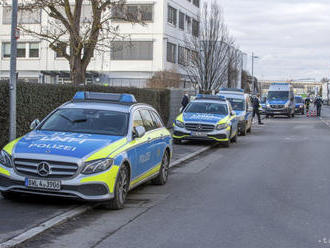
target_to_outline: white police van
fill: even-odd
[[[266,117],[278,115],[284,115],[288,117],[289,118],[294,117],[295,113],[295,100],[293,87],[288,83],[273,83],[270,87],[268,93],[266,105]]]

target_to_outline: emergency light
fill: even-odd
[[[223,92],[239,92],[244,93],[244,90],[243,89],[233,88],[222,88],[221,87],[220,92],[222,91]]]
[[[77,92],[73,98],[73,100],[83,101],[84,100],[106,101],[112,102],[125,103],[135,103],[137,102],[133,94],[118,94],[110,93],[90,92]]]
[[[203,100],[201,99],[210,100],[216,100],[225,101],[226,99],[226,97],[218,95],[211,95],[203,94],[199,94],[196,96],[196,100]]]

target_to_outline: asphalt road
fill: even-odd
[[[172,170],[168,184],[161,187],[147,185],[134,191],[125,209],[120,211],[106,211],[102,209],[95,209],[66,224],[57,227],[22,245],[21,247],[65,247],[128,248],[132,247],[155,248],[215,247],[219,248],[299,248],[330,247],[330,167],[329,163],[330,129],[325,120],[330,120],[330,109],[325,109],[323,121],[318,118],[308,118],[300,116],[294,119],[280,118],[265,120],[265,125],[255,128],[252,135],[239,138],[238,144],[233,144],[230,149],[216,148],[200,157]]]
[[[17,201],[7,201],[0,196],[0,244],[5,241],[19,234],[23,233],[27,230],[40,224],[52,218],[81,205],[82,203],[77,201],[39,197],[24,196]],[[184,146],[175,147],[172,161],[174,161],[200,149],[210,144],[201,144],[189,142]]]

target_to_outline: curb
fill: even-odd
[[[50,219],[48,221],[44,222],[37,226],[28,230],[23,233],[18,235],[11,239],[0,244],[0,248],[11,248],[23,243],[44,232],[53,227],[57,225],[65,222],[77,216],[82,214],[91,209],[92,209],[92,206],[81,206],[76,208],[75,208],[64,213],[60,215]]]
[[[209,146],[208,146],[197,151],[188,155],[184,156],[184,157],[177,160],[170,164],[170,168],[176,167],[177,166],[183,162],[199,155],[204,152],[209,150],[215,146],[213,145]]]
[[[23,233],[16,236],[0,244],[0,248],[12,248],[29,240],[56,226],[65,222],[84,213],[93,208],[93,205],[88,206],[85,205],[72,209],[66,212],[48,220],[48,221],[44,222],[39,225],[28,230]],[[211,145],[201,149],[195,152],[185,156],[177,160],[170,164],[170,168],[176,167],[183,162],[199,155],[204,152],[209,150],[215,146]]]

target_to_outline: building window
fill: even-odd
[[[192,32],[192,19],[191,21],[192,18],[190,16],[186,15],[186,22],[187,32],[191,34]]]
[[[193,0],[193,4],[198,7],[200,6],[200,0]]]
[[[82,8],[81,13],[81,17],[80,19],[82,23],[88,23],[92,22],[93,13],[92,8],[92,6],[90,5],[83,5]]]
[[[176,48],[177,46],[175,44],[168,42],[167,43],[167,61],[172,63],[176,63]]]
[[[168,6],[168,23],[172,24],[172,25],[176,26],[177,22],[177,10],[174,8],[170,6]]]
[[[192,24],[192,33],[195,37],[199,37],[199,22],[193,19]]]
[[[35,42],[33,43],[29,43],[29,57],[32,58],[39,58],[39,43]]]
[[[2,56],[5,58],[9,58],[10,56],[11,48],[10,43],[2,43]]]
[[[188,60],[190,52],[191,51],[187,48],[180,46],[178,48],[178,64],[185,66],[189,65],[188,64]]]
[[[145,21],[149,21],[147,22],[153,21],[153,5],[149,4],[137,4],[139,5],[125,4],[127,5],[117,7],[112,9],[112,18],[116,20],[122,20],[124,21],[128,19],[138,20]]]
[[[24,10],[19,10],[18,13],[18,23],[21,24],[40,24],[41,22],[41,11],[39,10],[30,10],[32,11]],[[5,24],[11,24],[11,7],[9,6],[4,6],[3,8],[2,23]]]
[[[26,56],[26,43],[17,43],[17,57],[20,58],[25,58]]]
[[[111,59],[114,60],[153,60],[153,42],[151,41],[113,41],[112,44]]]
[[[185,24],[184,26],[185,18],[185,14],[181,12],[179,12],[179,28],[182,30],[184,30]]]

